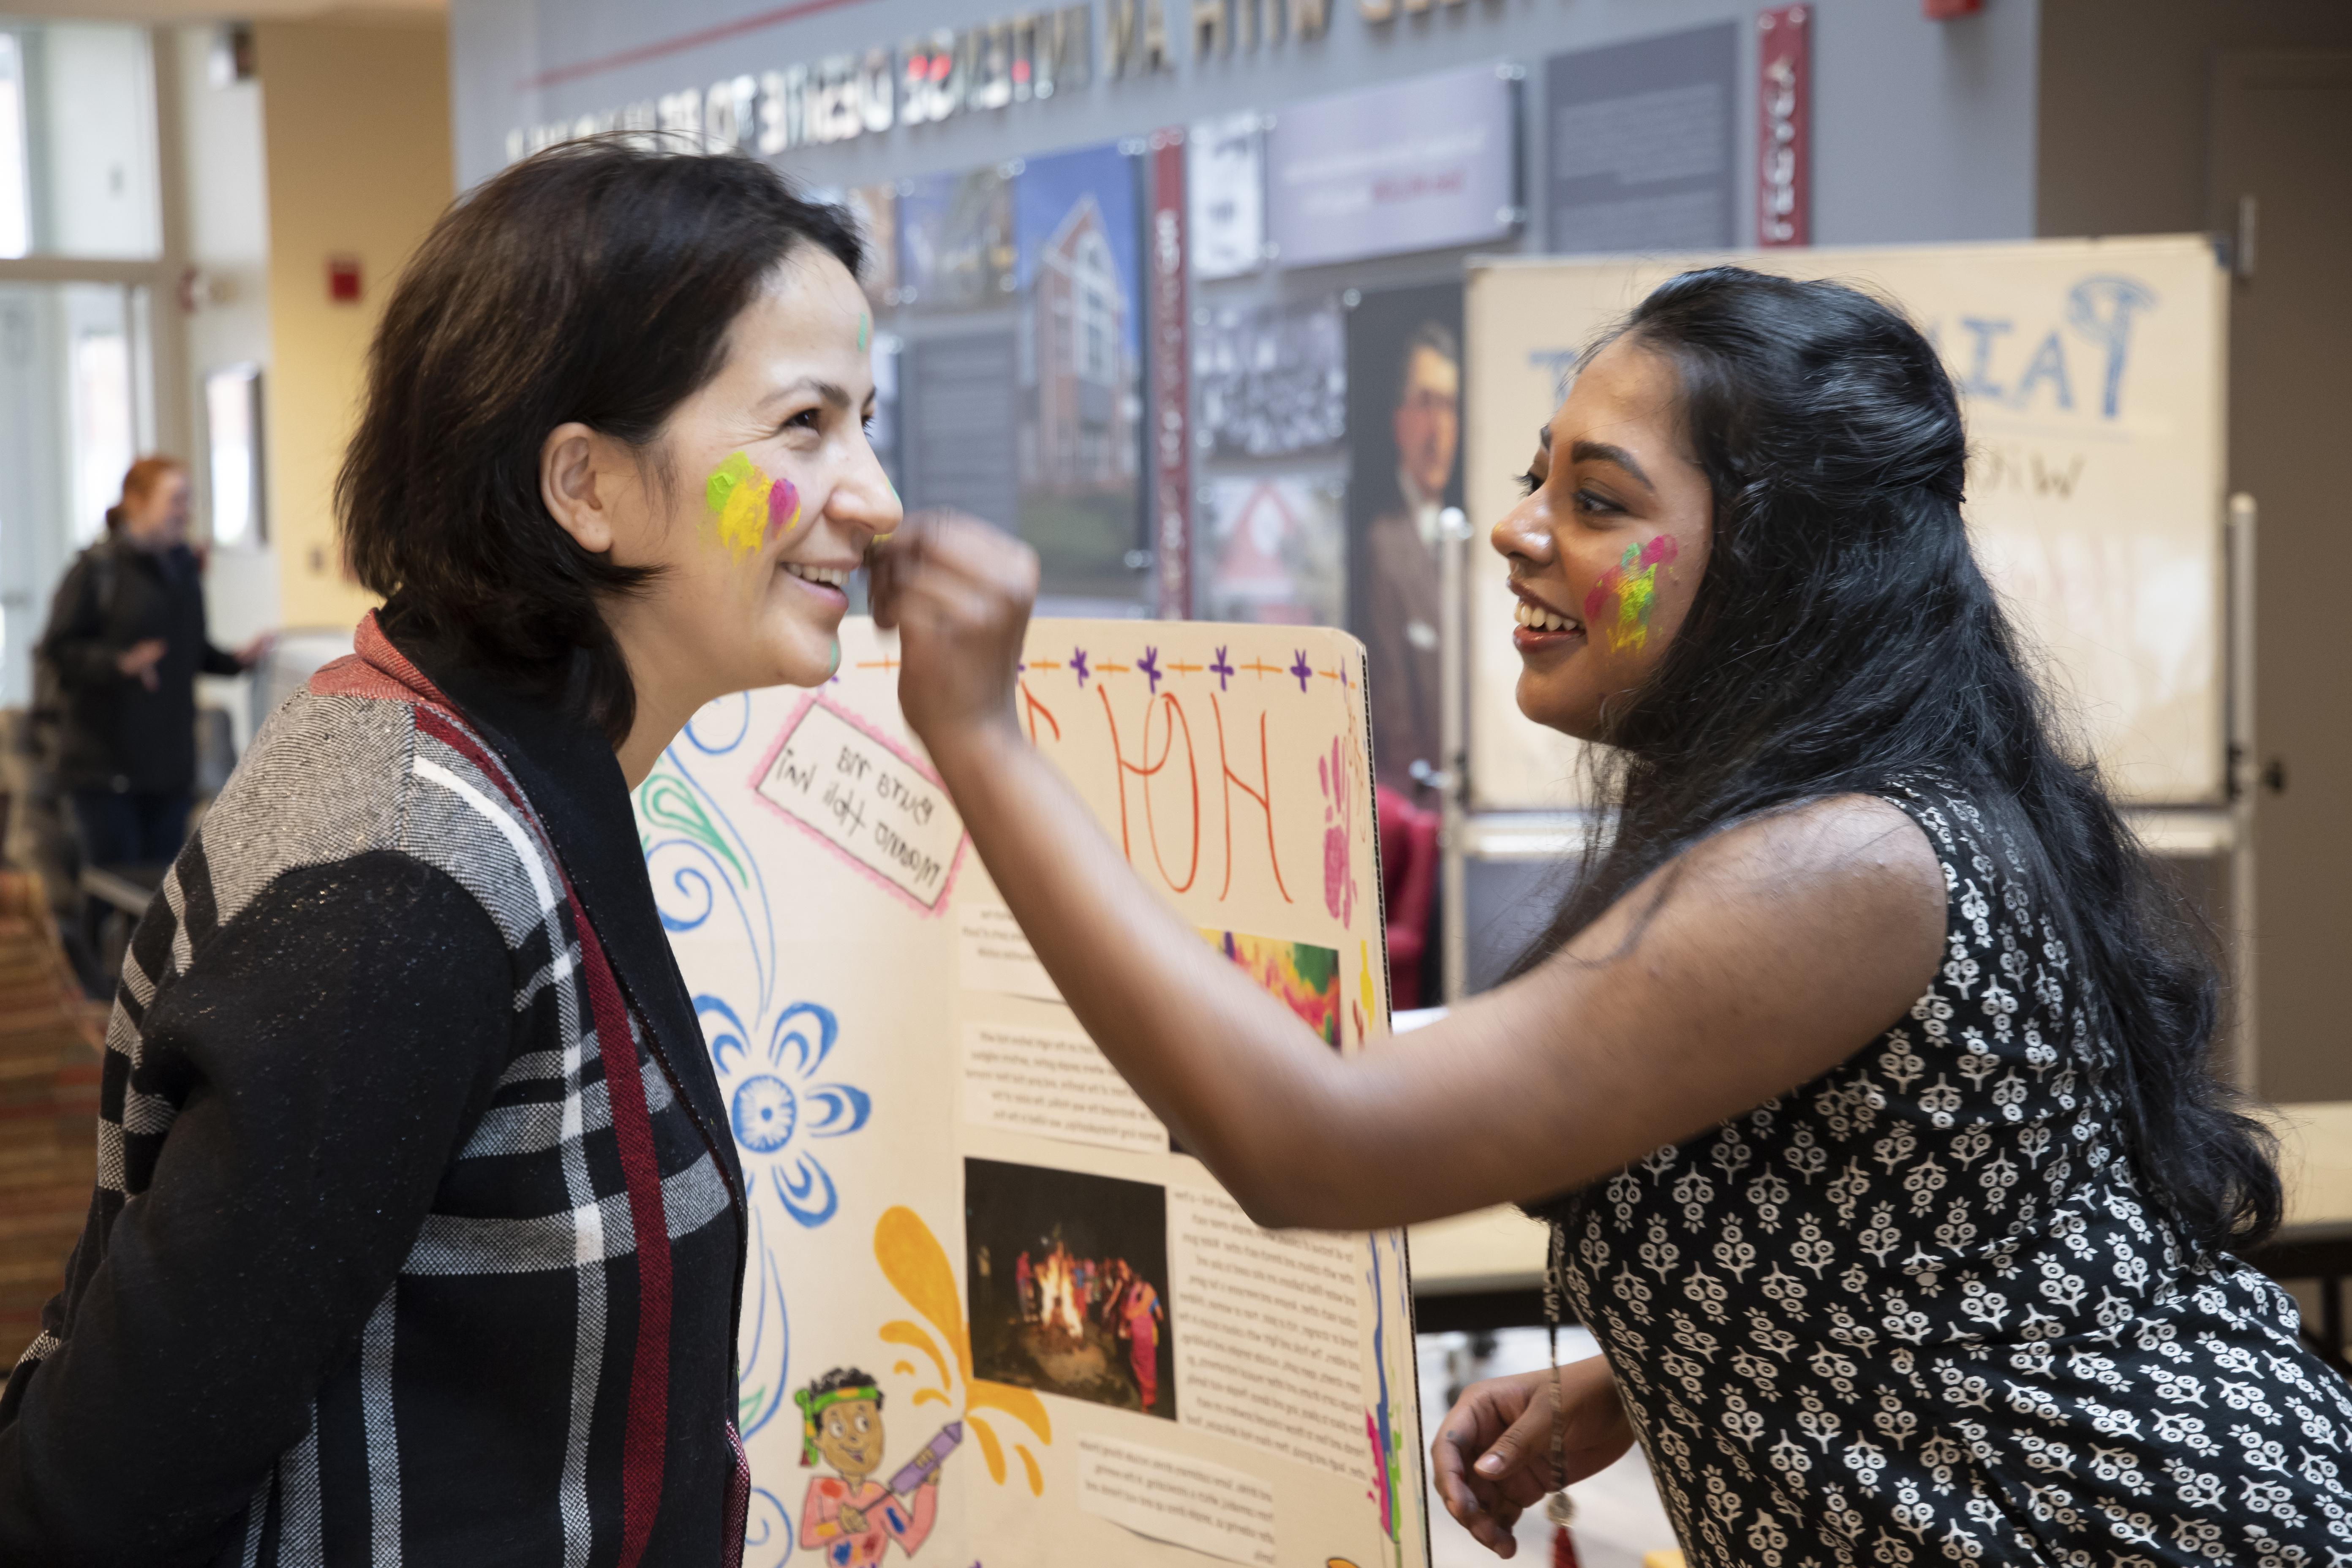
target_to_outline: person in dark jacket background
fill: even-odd
[[[86,865],[160,864],[173,860],[183,845],[196,772],[194,683],[197,674],[236,675],[249,668],[268,646],[266,637],[236,655],[212,645],[207,634],[200,561],[185,542],[190,487],[186,466],[169,457],[151,456],[135,462],[124,476],[121,500],[109,513],[109,536],[81,553],[57,591],[37,654],[56,675],[61,710],[57,767],[61,788],[70,793],[77,833]]]

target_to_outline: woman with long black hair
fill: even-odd
[[[1518,600],[1519,706],[1538,721],[1601,742],[1609,824],[1564,906],[1510,981],[1409,1040],[1341,1060],[1196,940],[1130,874],[1013,721],[1013,668],[1035,573],[1032,558],[973,523],[902,530],[877,575],[877,607],[903,628],[902,701],[958,800],[991,873],[1088,1032],[1171,1128],[1265,1225],[1381,1227],[1518,1200],[1554,1226],[1553,1275],[1606,1359],[1473,1388],[1439,1427],[1433,1461],[1445,1506],[1503,1556],[1518,1511],[1642,1441],[1694,1564],[2317,1563],[2352,1561],[2352,1392],[2299,1342],[2290,1299],[2236,1257],[2276,1225],[2282,1196],[2263,1142],[2210,1071],[2219,1005],[2213,967],[2087,763],[2068,754],[1962,524],[1965,441],[1953,385],[1931,346],[1895,310],[1854,289],[1717,268],[1672,279],[1590,356],[1538,443],[1523,502],[1493,528]]]

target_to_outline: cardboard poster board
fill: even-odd
[[[888,1537],[884,1561],[1068,1568],[1226,1561],[1274,1568],[1412,1568],[1428,1560],[1411,1315],[1402,1237],[1260,1231],[1109,1068],[1028,949],[897,711],[895,647],[862,618],[845,623],[840,673],[819,690],[779,689],[724,700],[697,716],[635,795],[647,866],[727,1097],[751,1198],[752,1257],[741,1334],[740,1418],[755,1480],[748,1564],[833,1561],[845,1505]],[[1031,626],[1022,688],[1024,725],[1081,793],[1097,823],[1192,925],[1342,1052],[1386,1031],[1387,1001],[1360,645],[1328,628],[1045,620]],[[864,1478],[845,1475],[830,1438],[804,1468],[800,1394],[824,1415],[847,1405],[881,1426]],[[841,1382],[878,1391],[880,1406],[827,1399]]]
[[[1960,389],[1970,448],[1966,513],[1976,549],[2066,712],[2121,799],[2141,805],[2218,804],[2223,797],[2222,543],[2227,280],[2203,236],[1917,247],[1780,250],[1740,256],[1489,262],[1472,266],[1466,297],[1468,513],[1482,530],[1517,502],[1515,484],[1582,347],[1675,272],[1724,259],[1789,275],[1853,281],[1898,301],[1937,345]],[[1501,559],[1482,546],[1472,552],[1470,742],[1473,805],[1482,810],[1554,809],[1577,804],[1576,743],[1524,719],[1512,698],[1521,663],[1509,640],[1513,607]]]

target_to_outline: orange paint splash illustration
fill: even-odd
[[[884,1324],[879,1338],[920,1352],[938,1373],[938,1385],[919,1390],[912,1402],[954,1407],[952,1392],[959,1382],[962,1388],[962,1415],[978,1445],[992,1479],[1002,1486],[1008,1474],[1003,1437],[978,1413],[992,1411],[1024,1424],[1041,1447],[1052,1444],[1051,1418],[1039,1396],[1026,1388],[972,1378],[970,1335],[951,1267],[942,1247],[925,1222],[909,1208],[894,1205],[877,1222],[874,1252],[882,1272],[906,1302],[929,1326],[902,1319]],[[1015,1439],[1013,1445],[1033,1495],[1043,1495],[1043,1473],[1026,1444]]]

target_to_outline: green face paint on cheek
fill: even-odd
[[[731,453],[705,481],[706,508],[719,542],[739,561],[758,550],[769,522],[772,481],[744,453]]]
[[[870,313],[862,310],[857,332],[856,346],[858,352],[863,353],[866,351],[870,339]]]
[[[1608,570],[1586,596],[1583,606],[1587,632],[1597,631],[1607,637],[1612,651],[1638,650],[1645,646],[1650,617],[1654,605],[1659,569],[1677,559],[1678,548],[1671,536],[1658,535],[1643,545],[1628,545],[1618,563]],[[1617,610],[1613,619],[1605,615],[1612,597]]]

